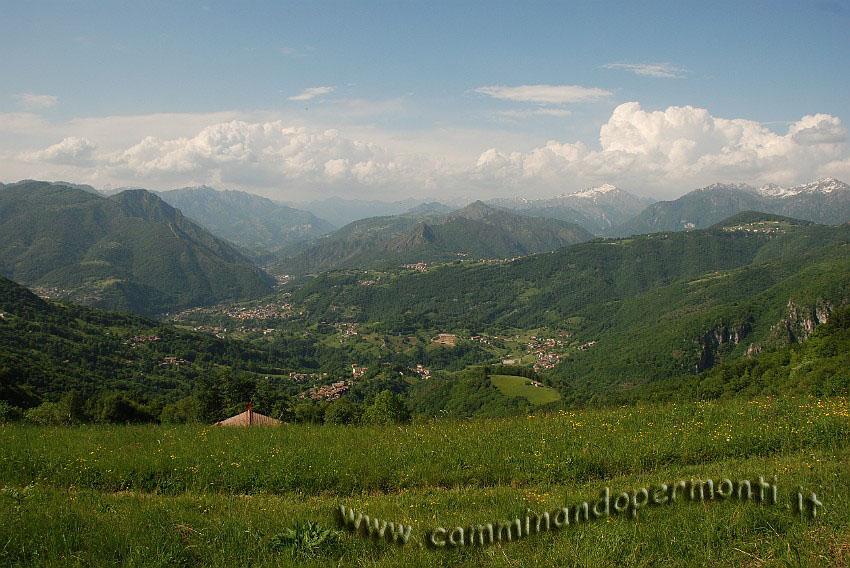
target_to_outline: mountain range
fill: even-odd
[[[705,228],[741,211],[750,210],[778,214],[823,224],[836,224],[850,221],[850,186],[834,178],[823,178],[814,182],[786,188],[772,184],[757,188],[744,184],[715,184],[692,191],[673,201],[660,201],[649,206],[634,218],[606,231],[609,236],[624,236],[662,231],[675,231]]]
[[[407,334],[456,333],[461,338],[479,335],[514,337],[515,329],[555,332],[569,350],[558,365],[539,378],[558,389],[567,404],[614,404],[639,398],[682,399],[791,391],[812,394],[846,393],[847,306],[850,302],[850,225],[825,226],[771,214],[744,211],[707,229],[643,235],[625,239],[598,239],[503,264],[449,264],[423,273],[403,272],[364,286],[362,273],[326,272],[286,295],[299,315],[287,320],[288,335],[256,343],[182,331],[163,323],[62,303],[44,302],[16,283],[0,278],[0,399],[25,408],[73,389],[89,397],[105,389],[118,389],[140,400],[173,401],[189,392],[194,382],[227,366],[251,372],[251,378],[303,367],[305,354],[312,354],[311,368],[330,368],[354,353],[322,343],[322,334],[354,316],[362,329],[387,337]],[[132,215],[175,221],[174,213],[158,205],[156,196],[124,191],[120,204]],[[474,342],[463,341],[453,348],[438,349],[433,365],[461,364]],[[824,323],[844,317],[832,339],[809,345]],[[356,359],[377,367],[387,354],[368,354],[368,347]],[[62,202],[80,201],[78,190],[48,185],[51,191],[64,191]],[[478,205],[469,215],[493,215]],[[180,359],[183,363],[163,367],[162,362]]]
[[[552,381],[568,399],[581,400],[606,392],[615,394],[642,388],[655,380],[691,375],[719,364],[804,340],[834,311],[850,301],[850,225],[827,226],[754,212],[743,212],[709,229],[651,234],[624,239],[599,239],[501,264],[479,265],[448,265],[422,273],[405,274],[365,288],[357,275],[326,273],[294,292],[292,301],[314,321],[336,322],[344,317],[335,307],[348,306],[361,325],[372,325],[388,334],[409,333],[427,322],[428,328],[466,335],[514,333],[510,330],[547,328],[564,331],[574,345],[584,345],[550,373]]]
[[[411,198],[390,202],[375,200],[348,199],[336,197],[305,202],[285,202],[286,205],[310,212],[338,227],[342,227],[358,220],[375,217],[399,215],[404,213],[420,204],[422,200]]]
[[[107,198],[87,185],[29,180],[0,186],[0,274],[68,299],[112,309],[129,309],[149,314],[226,299],[247,298],[270,290],[272,279],[254,264],[262,260],[273,273],[299,275],[341,268],[362,268],[463,259],[503,259],[550,251],[593,238],[592,233],[619,236],[706,228],[741,211],[757,211],[828,224],[850,222],[850,186],[832,177],[788,188],[772,185],[756,188],[743,184],[716,184],[692,191],[675,200],[652,203],[608,184],[548,199],[499,199],[475,203],[456,211],[443,203],[408,200],[389,203],[336,200],[335,206],[355,216],[370,208],[400,210],[400,214],[359,219],[331,233],[332,226],[308,211],[298,210],[255,195],[196,186],[154,194],[143,189],[123,190]]]
[[[578,224],[594,234],[600,234],[638,214],[655,201],[649,198],[636,196],[613,185],[605,184],[572,193],[565,193],[549,199],[499,198],[486,201],[488,205],[511,210],[527,215],[552,218]]]
[[[148,315],[229,299],[252,297],[270,292],[275,281],[231,245],[189,220],[157,196],[144,190],[127,190],[107,198],[86,190],[47,182],[25,181],[0,188],[0,274],[27,285],[45,289],[51,295],[81,303],[116,310],[131,310]]]
[[[263,197],[239,191],[227,190],[220,191],[206,186],[201,186],[156,192],[163,200],[216,235],[257,254],[276,251],[297,241],[327,233],[335,229],[333,225],[309,212],[282,205]]]
[[[525,216],[492,207],[478,201],[460,210],[446,214],[428,210],[421,214],[411,213],[397,216],[379,217],[356,221],[329,235],[317,239],[313,245],[287,258],[282,258],[269,269],[275,273],[303,274],[341,268],[366,268],[389,264],[443,261],[461,258],[476,259],[490,259],[507,258],[548,251],[593,238],[592,234],[577,225],[554,219]]]

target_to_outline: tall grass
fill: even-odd
[[[290,425],[274,428],[241,429],[204,426],[94,426],[44,428],[15,425],[0,427],[0,485],[39,484],[113,491],[131,490],[172,494],[188,491],[253,494],[295,492],[314,495],[327,492],[344,495],[425,487],[485,487],[577,482],[654,471],[664,467],[800,451],[830,452],[850,443],[850,406],[847,399],[783,398],[774,399],[638,406],[490,420],[440,421],[397,427],[357,427]]]
[[[845,488],[850,464],[850,406],[847,399],[784,398],[677,405],[648,405],[497,420],[439,421],[400,427],[289,426],[253,430],[206,427],[90,426],[72,428],[0,427],[0,566],[200,566],[361,565],[388,566],[687,566],[846,566],[850,561],[850,492]],[[672,505],[643,509],[638,521],[619,516],[484,548],[436,551],[418,547],[428,529],[503,521],[531,509],[540,511],[595,498],[604,486],[615,492],[689,477],[747,479],[778,475],[781,495],[786,499],[798,484],[817,493],[825,506],[816,520],[802,518],[786,508],[733,500]],[[334,511],[340,503],[372,516],[414,526],[412,541],[403,548],[345,532],[328,540],[333,546],[293,547],[289,528],[315,527],[318,534],[335,526]]]

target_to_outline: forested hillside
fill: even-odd
[[[646,388],[636,396],[632,392],[626,397],[614,392],[608,399],[609,403],[636,399],[675,400],[689,401],[742,396],[751,397],[763,395],[780,396],[787,394],[825,396],[847,396],[850,392],[850,307],[845,306],[836,310],[829,319],[800,344],[794,344],[752,357],[744,357],[715,367],[692,377],[661,381]]]
[[[356,306],[359,321],[382,321],[390,328],[404,321],[417,321],[462,328],[483,328],[505,326],[530,327],[558,324],[581,310],[639,294],[655,288],[720,270],[728,270],[780,257],[847,242],[850,226],[833,227],[793,225],[774,234],[716,229],[683,233],[660,233],[619,240],[598,240],[574,245],[555,252],[535,255],[502,264],[485,264],[459,261],[424,273],[407,274],[386,283],[370,287],[356,286],[357,275],[344,272],[320,274],[312,283],[297,290],[294,297],[303,301],[316,317],[328,317],[330,305]],[[789,271],[797,266],[789,261]]]
[[[773,215],[741,213],[707,230],[592,241],[506,263],[453,262],[421,272],[401,269],[364,275],[363,270],[330,272],[259,301],[187,312],[189,325],[206,333],[193,333],[153,320],[42,300],[5,278],[0,283],[0,327],[2,399],[23,409],[73,393],[96,399],[121,395],[137,417],[215,420],[253,400],[260,409],[301,421],[356,422],[385,390],[404,415],[495,416],[533,410],[531,400],[496,387],[490,376],[523,375],[557,388],[561,398],[545,407],[608,404],[662,396],[705,397],[785,391],[838,394],[846,385],[842,308],[850,299],[850,226],[822,226]],[[368,369],[338,401],[307,399],[293,406],[292,395],[350,377],[353,364]],[[152,217],[149,203],[134,201],[134,214]],[[525,361],[495,368],[504,357]],[[307,384],[290,373],[314,375]]]
[[[56,400],[64,394],[73,391],[86,398],[107,393],[121,393],[128,399],[161,410],[162,406],[192,392],[196,382],[207,376],[227,374],[234,372],[270,372],[270,361],[283,364],[299,362],[295,352],[261,352],[243,343],[219,339],[210,334],[185,332],[160,322],[128,314],[118,314],[70,304],[66,305],[45,301],[15,283],[0,277],[0,398],[16,406],[29,407],[43,400]]]
[[[448,215],[433,212],[367,219],[350,224],[289,258],[283,258],[275,264],[274,271],[292,274],[304,274],[343,268],[370,268],[410,263],[444,261],[460,258],[479,259],[509,258],[547,251],[590,239],[594,236],[580,226],[553,219],[520,215],[490,207],[479,201]]]
[[[27,182],[6,186],[0,190],[0,274],[27,285],[42,288],[47,295],[112,310],[128,310],[146,314],[156,314],[189,306],[206,304],[230,298],[246,298],[269,293],[274,281],[228,243],[210,234],[154,195],[144,190],[129,190],[107,198],[83,190],[42,182]]]
[[[239,191],[219,191],[206,186],[181,188],[157,193],[162,199],[218,236],[243,247],[258,255],[271,251],[276,251],[299,240],[320,235],[332,231],[334,226],[309,212],[278,204],[266,198]]]
[[[544,327],[570,330],[573,343],[590,345],[575,352],[549,373],[551,381],[576,401],[610,389],[627,389],[667,377],[690,375],[722,362],[805,339],[830,313],[850,300],[850,226],[825,227],[784,220],[764,220],[750,214],[744,226],[739,217],[714,229],[684,233],[662,233],[619,240],[599,240],[499,265],[459,263],[419,274],[401,275],[385,284],[361,286],[355,274],[323,274],[293,294],[315,319],[339,320],[341,305],[355,321],[369,322],[389,332],[406,332],[421,327],[469,334]]]

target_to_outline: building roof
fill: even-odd
[[[248,410],[244,412],[216,423],[214,425],[227,426],[240,426],[244,427],[253,426],[273,426],[283,424],[280,420],[269,417],[251,410]]]

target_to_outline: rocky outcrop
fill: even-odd
[[[819,324],[827,322],[834,308],[832,302],[819,301],[813,306],[802,306],[790,299],[787,305],[787,315],[775,325],[771,333],[771,338],[782,344],[789,344],[802,342],[809,338]]]
[[[828,321],[836,306],[831,301],[818,300],[813,306],[802,306],[793,300],[788,301],[786,315],[772,327],[766,340],[762,343],[754,343],[749,346],[746,353],[748,357],[756,356],[766,348],[774,348],[796,343],[801,343],[807,340],[814,332],[817,326]]]
[[[699,341],[699,348],[697,360],[694,370],[697,373],[709,368],[715,364],[718,350],[723,346],[730,345],[738,345],[747,335],[751,330],[751,323],[748,321],[740,324],[730,326],[725,324],[718,325],[707,331]]]

